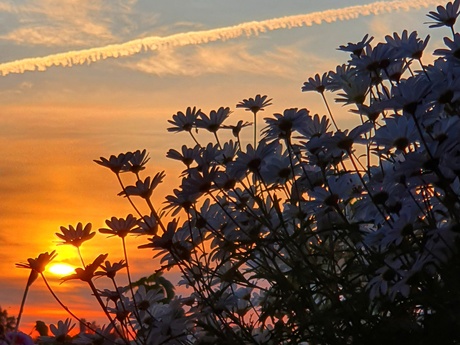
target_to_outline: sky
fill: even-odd
[[[273,98],[273,104],[262,116],[267,116],[294,107],[309,109],[313,113],[326,114],[318,95],[302,93],[301,86],[309,77],[331,70],[348,60],[348,54],[335,49],[340,45],[361,40],[366,33],[375,36],[375,42],[383,41],[385,35],[404,30],[419,32],[420,37],[431,36],[428,52],[442,45],[441,36],[449,33],[428,29],[426,13],[435,9],[436,1],[294,0],[170,0],[166,1],[134,0],[0,0],[0,214],[0,306],[16,316],[29,272],[15,268],[15,264],[37,256],[42,252],[58,250],[56,261],[78,265],[78,258],[73,248],[57,245],[60,226],[92,223],[96,232],[111,216],[122,217],[134,212],[125,199],[117,196],[120,189],[113,174],[94,163],[94,159],[143,148],[150,152],[149,175],[166,169],[166,180],[155,192],[155,203],[160,206],[165,196],[178,186],[181,165],[164,157],[169,149],[194,144],[186,135],[167,133],[168,121],[176,112],[195,106],[205,112],[227,106],[234,110],[228,123],[235,123],[240,119],[252,121],[248,113],[234,107],[239,101],[260,94]],[[23,316],[22,330],[29,334],[36,319],[54,323],[68,316],[53,300],[42,281],[38,279],[31,288]],[[102,320],[86,285],[77,281],[60,284],[60,277],[47,272],[51,285],[69,308],[88,320]],[[82,246],[83,256],[90,262],[99,254],[108,252],[110,261],[122,260],[121,245],[117,239],[97,234],[96,238]],[[145,238],[129,238],[131,265],[135,279],[152,273],[157,265],[150,250],[136,250],[137,245],[147,242]],[[343,107],[335,105],[333,109],[340,128],[352,126],[357,119]],[[242,137],[250,143],[250,130]],[[100,280],[97,287],[104,288],[104,281]]]

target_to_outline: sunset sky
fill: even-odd
[[[428,52],[442,45],[441,38],[448,31],[428,29],[426,13],[435,8],[436,1],[393,1],[271,0],[177,0],[161,1],[139,0],[2,0],[0,4],[0,144],[2,155],[0,162],[0,306],[13,315],[17,314],[28,272],[15,268],[15,264],[56,248],[59,254],[55,261],[79,265],[74,248],[56,246],[58,227],[91,222],[94,230],[104,226],[104,221],[112,216],[123,217],[133,212],[126,200],[116,195],[120,190],[114,174],[94,163],[94,159],[137,149],[148,149],[151,157],[147,172],[152,174],[165,169],[168,177],[156,192],[157,206],[178,184],[181,165],[164,157],[169,148],[179,148],[183,144],[193,145],[192,140],[183,134],[167,134],[168,118],[190,106],[196,106],[206,112],[227,105],[234,111],[228,123],[235,123],[240,119],[251,120],[249,114],[234,107],[242,99],[266,94],[273,99],[273,105],[265,111],[264,117],[291,107],[308,108],[313,113],[325,114],[320,98],[300,92],[303,82],[316,73],[326,72],[347,61],[348,55],[335,49],[341,44],[360,41],[366,33],[376,37],[374,42],[382,41],[387,33],[418,30],[420,37],[431,36]],[[23,332],[30,333],[34,321],[38,319],[53,323],[68,316],[53,300],[40,279],[33,284],[25,309]],[[80,282],[69,282],[59,285],[59,277],[46,274],[67,306],[88,320],[99,319],[100,315],[88,289]],[[89,263],[99,254],[108,252],[110,261],[122,260],[120,241],[97,234],[96,238],[82,246],[83,254]],[[146,239],[128,238],[132,246],[131,255],[135,278],[152,273],[156,268],[150,250],[135,250],[138,244],[145,243]],[[345,128],[357,120],[342,107],[334,106],[339,126]],[[251,131],[247,130],[245,138],[250,143]],[[105,280],[95,282],[104,289]]]

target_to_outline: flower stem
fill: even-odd
[[[254,122],[254,126],[253,143],[254,144],[253,148],[256,149],[257,137],[257,118],[256,116],[257,112],[255,111],[253,112]]]
[[[91,290],[99,303],[105,314],[115,330],[124,342],[128,345],[130,344],[128,340],[124,337],[120,330],[116,325],[115,320],[112,318],[104,304],[94,284],[90,279],[88,283],[91,289]]]
[[[126,196],[131,205],[137,213],[141,219],[142,218],[144,217],[142,215],[134,203],[131,198],[126,192],[126,190],[122,181],[119,174],[116,174],[116,175],[121,187],[122,187],[122,190]]]
[[[21,319],[25,303],[27,295],[28,295],[29,288],[31,284],[28,281],[24,291],[23,297],[21,303],[20,308],[17,319],[15,330],[16,334],[18,332],[19,326]],[[34,273],[33,269],[30,274],[32,275]],[[13,342],[14,344],[14,341]]]
[[[321,95],[328,111],[330,117],[333,123],[336,130],[337,132],[339,129],[332,114],[332,113],[326,98],[324,94],[325,93],[321,93]]]
[[[43,273],[41,273],[41,276],[47,288],[51,294],[61,307],[72,317],[76,320],[81,323],[84,323],[84,321],[74,314],[68,307],[64,305],[57,295],[56,295],[52,289]],[[98,332],[88,324],[86,323],[85,323],[86,327],[92,331],[96,333]],[[107,340],[111,340],[105,337]]]

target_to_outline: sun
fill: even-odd
[[[75,267],[69,264],[60,262],[62,263],[55,263],[51,265],[46,270],[55,275],[62,276],[74,273]]]

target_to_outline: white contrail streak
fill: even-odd
[[[262,32],[305,26],[319,25],[324,22],[328,23],[354,19],[360,16],[376,15],[401,10],[407,11],[438,4],[439,0],[399,0],[397,1],[380,1],[364,5],[351,6],[345,8],[328,10],[300,15],[296,15],[260,21],[248,22],[233,26],[201,31],[195,31],[176,34],[164,37],[155,36],[132,40],[125,43],[108,45],[106,46],[54,54],[42,57],[28,58],[0,64],[0,75],[4,76],[11,73],[23,73],[27,71],[43,71],[52,66],[69,66],[95,62],[101,60],[129,56],[145,51],[152,51],[181,46],[203,44],[214,41],[231,39],[243,36],[257,35]]]

